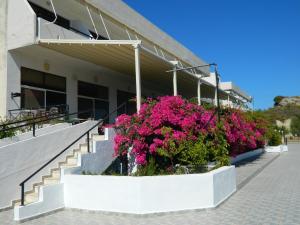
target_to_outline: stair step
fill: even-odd
[[[35,202],[37,202],[39,199],[39,193],[37,192],[33,192],[31,193],[25,194],[25,204],[29,204]]]
[[[67,164],[77,164],[78,159],[74,157],[67,157]]]
[[[80,144],[80,147],[79,148],[81,153],[87,153],[88,151],[87,152],[88,148],[87,150],[87,144],[86,143],[84,144]]]
[[[92,140],[95,141],[104,141],[105,139],[105,135],[103,135],[93,134],[92,136]]]
[[[54,177],[60,177],[61,173],[61,172],[60,168],[55,169],[51,170],[51,176]]]
[[[60,183],[60,179],[51,177],[52,178],[47,178],[43,179],[44,186],[45,185],[51,185]]]
[[[35,185],[34,184],[33,191],[38,193],[40,189],[40,187],[43,185]]]
[[[61,164],[60,167],[63,168],[71,168],[79,166],[76,164],[68,164],[65,162]]]

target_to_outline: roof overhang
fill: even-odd
[[[165,91],[165,94],[172,94],[172,74],[165,72],[168,70],[173,69],[174,65],[173,63],[161,57],[142,47],[140,40],[78,40],[56,39],[38,39],[38,45],[72,57],[93,63],[113,70],[121,73],[134,76],[135,74],[135,59],[134,46],[139,45],[141,50],[140,52],[141,74],[142,81],[148,81],[162,86]],[[186,97],[192,97],[196,96],[197,86],[196,80],[200,77],[188,71],[179,71],[177,76],[178,82],[178,93]],[[214,98],[215,87],[208,82],[202,79],[202,86],[203,98]],[[220,99],[226,99],[229,94],[221,90],[220,95]]]
[[[246,102],[250,102],[252,101],[252,97],[248,95],[232,82],[221,82],[220,85],[221,89],[224,91],[229,93],[236,98],[239,98],[241,100],[245,100]]]

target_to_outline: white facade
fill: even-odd
[[[178,68],[184,68],[190,66],[202,65],[206,63],[132,9],[120,0],[111,1],[103,0],[88,0],[84,1],[70,0],[62,1],[12,0],[1,3],[1,9],[5,14],[1,28],[1,52],[2,62],[6,62],[0,69],[0,82],[1,86],[0,99],[0,117],[8,116],[10,110],[24,108],[24,98],[25,89],[41,91],[47,96],[49,89],[22,84],[22,67],[45,73],[65,77],[66,87],[63,92],[66,96],[66,103],[70,108],[70,113],[79,111],[79,97],[78,82],[80,81],[103,86],[108,89],[108,98],[100,100],[108,103],[110,113],[118,107],[117,90],[135,95],[138,90],[137,102],[141,101],[139,96],[150,96],[169,95],[178,94],[188,98],[195,97],[206,99],[215,99],[215,93],[216,83],[201,78],[201,89],[197,85],[199,79],[198,74],[209,74],[209,67],[181,72],[175,79],[171,74],[167,74],[165,70],[174,68],[174,60],[178,62]],[[60,42],[78,44],[82,41],[97,45],[102,41],[91,40],[94,38],[107,39],[107,53],[89,48],[85,57],[81,51],[75,53],[65,47],[60,46]],[[118,43],[123,43],[126,39],[130,43],[138,43],[138,52],[134,50],[134,45],[110,51],[110,47]],[[234,98],[231,94],[220,89],[221,103],[229,97]],[[12,93],[17,94],[22,93],[22,97],[11,97]],[[57,42],[53,45],[47,45],[47,40]],[[41,105],[47,106],[47,98]],[[110,117],[111,123],[116,114]],[[100,49],[106,49],[104,43]],[[93,99],[94,108],[97,102]]]

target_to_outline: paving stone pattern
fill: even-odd
[[[251,225],[300,225],[300,144],[290,144],[288,153],[283,153],[278,157],[274,154],[265,154],[257,159],[248,164],[240,164],[237,168],[237,180],[238,184],[245,183],[232,197],[215,209],[205,210],[200,210],[172,213],[154,215],[150,215],[143,217],[135,216],[83,211],[66,209],[55,213],[22,223],[26,225],[111,225],[166,225],[170,224],[181,225]],[[7,225],[18,224],[12,221],[12,210],[0,212],[0,225]]]

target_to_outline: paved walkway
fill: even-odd
[[[264,155],[258,159],[249,164],[241,164],[237,169],[238,183],[243,184],[238,191],[229,199],[217,208],[213,209],[154,215],[143,217],[99,213],[95,213],[73,210],[64,210],[33,220],[24,223],[24,225],[111,225],[125,225],[129,224],[140,225],[165,225],[169,224],[182,225],[199,225],[203,224],[208,225],[274,225],[300,225],[300,145],[293,144],[289,146],[289,152],[282,154],[274,160],[275,155]],[[12,210],[0,213],[0,225],[6,225],[17,224],[12,221]],[[251,170],[253,175],[248,175]],[[268,166],[262,170],[265,165],[269,165]]]

